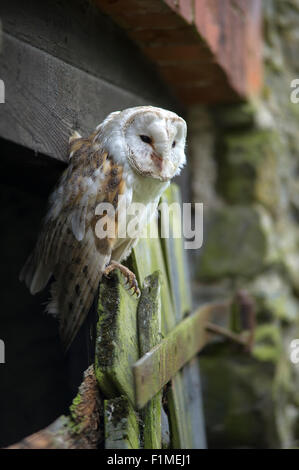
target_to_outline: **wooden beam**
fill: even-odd
[[[2,22],[0,18],[0,54],[2,51],[2,47],[3,39],[2,41],[3,35],[3,33]]]
[[[175,328],[176,324],[179,320],[176,316],[167,274],[166,261],[163,253],[161,241],[158,237],[158,231],[157,222],[154,218],[150,225],[150,229],[151,237],[144,238],[140,238],[137,245],[134,249],[132,258],[134,271],[141,285],[146,276],[158,270],[161,272],[163,281],[161,287],[161,310],[162,318],[161,333],[164,337]],[[171,446],[174,448],[190,448],[191,446],[188,435],[187,410],[185,400],[185,392],[183,378],[179,372],[173,379],[171,387],[167,395],[168,405],[171,434]]]
[[[137,449],[140,447],[138,418],[128,399],[123,396],[104,401],[104,415],[105,437],[105,449]]]
[[[161,81],[150,63],[143,57],[138,48],[127,36],[125,32],[88,0],[76,0],[68,1],[54,0],[48,1],[32,0],[25,2],[21,0],[1,0],[1,16],[4,32],[15,38],[32,46],[65,63],[82,70],[95,77],[115,85],[121,89],[126,90],[148,102],[159,102],[167,107],[175,104],[166,87]],[[4,54],[9,54],[9,49],[5,46]],[[105,99],[109,102],[109,94]],[[60,83],[62,89],[65,83]],[[95,93],[96,101],[99,97]]]
[[[67,152],[68,138],[74,129],[87,136],[110,112],[134,106],[150,104],[172,109],[176,108],[177,104],[150,64],[143,58],[138,49],[126,36],[124,32],[87,0],[41,2],[37,0],[26,2],[19,0],[1,0],[1,19],[3,23],[3,45],[0,57],[0,78],[4,81],[6,88],[6,99],[4,104],[0,106],[0,137],[60,160],[65,160]]]
[[[159,270],[145,278],[137,310],[137,320],[140,357],[148,352],[161,341],[161,309],[160,286],[162,279]],[[161,424],[162,391],[159,391],[149,402],[142,411],[144,426],[144,448],[153,449],[160,449],[162,445]],[[168,420],[167,415],[165,420]]]
[[[97,328],[96,357],[95,366],[96,375],[100,388],[106,398],[114,398],[124,394],[134,405],[134,384],[133,379],[132,366],[139,358],[136,311],[138,302],[137,298],[123,287],[124,281],[123,276],[117,269],[109,278],[103,277],[100,285],[99,300],[99,318]]]
[[[144,100],[103,80],[99,79],[23,42],[4,33],[4,42],[6,53],[0,55],[0,75],[6,86],[6,102],[0,106],[0,137],[4,138],[60,160],[66,160],[69,137],[73,130],[78,130],[87,136],[103,118],[112,111],[136,105],[144,104]]]
[[[84,373],[84,379],[70,408],[71,412],[69,416],[62,415],[51,424],[45,428],[35,433],[8,447],[10,449],[94,449],[98,448],[99,441],[103,441],[102,427],[100,426],[102,411],[102,406],[96,380],[94,374],[93,366],[90,366]]]

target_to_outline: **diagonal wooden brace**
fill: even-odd
[[[211,322],[212,318],[223,316],[228,318],[231,312],[232,305],[231,301],[220,303],[210,303],[199,308],[196,312],[185,319],[158,344],[136,362],[133,366],[133,373],[135,389],[135,404],[137,408],[141,408],[167,384],[176,373],[197,354],[201,351],[206,344],[211,341],[213,335],[220,335],[243,346],[248,350],[252,343],[252,333],[243,332],[238,334],[233,332],[226,328]]]

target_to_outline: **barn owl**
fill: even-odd
[[[115,235],[98,238],[95,228],[100,216],[96,214],[99,203],[110,203],[115,209],[117,200],[122,195],[127,209],[134,203],[142,203],[147,217],[141,217],[145,224],[155,212],[161,195],[168,185],[172,177],[179,174],[186,161],[185,154],[186,124],[184,120],[173,112],[150,106],[141,106],[111,113],[95,130],[88,138],[83,138],[77,131],[71,136],[69,150],[69,163],[49,200],[49,208],[41,229],[35,249],[28,259],[20,274],[20,280],[24,280],[33,295],[42,290],[53,276],[54,280],[51,285],[51,298],[47,307],[48,312],[58,316],[62,341],[67,350],[87,315],[96,295],[99,283],[103,275],[107,275],[117,268],[124,274],[130,287],[138,296],[139,290],[135,275],[120,263],[129,255],[138,238],[119,238]],[[116,209],[115,216],[116,227],[121,215]]]

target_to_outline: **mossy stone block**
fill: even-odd
[[[256,359],[241,351],[237,346],[226,343],[219,343],[209,347],[205,355],[201,356],[200,363],[203,388],[203,399],[205,412],[208,448],[277,448],[279,444],[279,438],[276,420],[273,392],[273,383],[275,375],[275,365],[271,362],[260,362]]]
[[[279,174],[278,161],[281,151],[281,146],[278,135],[272,131],[260,131],[253,130],[226,134],[223,139],[218,161],[219,162],[218,187],[221,193],[227,201],[233,204],[248,203],[256,201],[268,208],[272,213],[276,213],[279,206],[280,195]]]
[[[205,220],[206,229],[204,235],[203,245],[200,252],[197,270],[197,276],[199,280],[204,281],[217,280],[229,276],[237,276],[252,277],[277,260],[278,257],[270,218],[266,212],[260,207],[232,206],[214,210]]]

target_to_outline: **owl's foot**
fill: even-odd
[[[140,292],[135,274],[126,267],[119,263],[114,261],[111,261],[109,265],[106,268],[103,273],[103,275],[108,276],[113,270],[118,269],[120,270],[125,277],[127,279],[126,284],[128,284],[128,289],[134,289],[132,295],[136,294],[138,299],[140,296]]]

